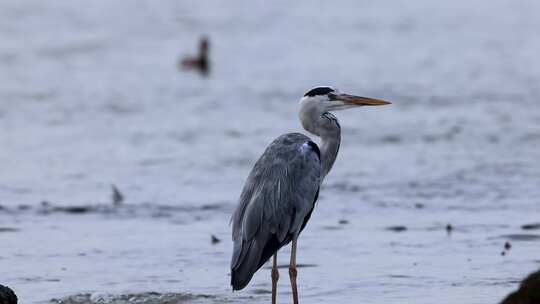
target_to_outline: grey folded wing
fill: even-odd
[[[232,233],[234,244],[233,255],[231,261],[231,283],[234,289],[242,289],[249,281],[253,275],[268,259],[277,250],[299,234],[303,228],[313,209],[320,184],[321,165],[319,148],[307,136],[297,133],[289,133],[281,136],[271,143],[254,166],[245,184],[241,195],[239,204],[232,218],[233,229]]]

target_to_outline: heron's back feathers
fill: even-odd
[[[287,244],[300,233],[310,215],[314,205],[320,184],[321,165],[319,148],[306,136],[299,133],[289,133],[279,137],[270,144],[254,166],[243,188],[239,204],[232,218],[234,247],[231,262],[231,284],[234,290],[242,289],[248,284],[254,274],[278,249]]]

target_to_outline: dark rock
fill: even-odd
[[[535,304],[540,303],[540,270],[531,274],[521,282],[519,289],[506,297],[500,304]]]
[[[0,304],[16,304],[18,303],[18,299],[14,292],[10,288],[6,286],[0,285]]]

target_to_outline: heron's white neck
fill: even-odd
[[[320,150],[321,154],[322,175],[321,182],[331,169],[337,157],[340,145],[341,137],[341,129],[336,117],[328,112],[324,106],[315,103],[301,102],[300,105],[299,118],[302,125],[305,130],[321,138]]]

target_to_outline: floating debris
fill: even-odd
[[[87,205],[65,206],[54,206],[53,204],[46,201],[43,201],[37,211],[38,215],[39,214],[47,215],[53,213],[80,214],[83,214],[99,212],[104,212],[108,209],[113,209],[112,207],[103,205]]]
[[[386,228],[386,230],[392,231],[395,232],[403,232],[407,230],[407,227],[406,226],[402,226],[396,225],[398,226],[391,226]]]
[[[6,286],[0,284],[0,304],[16,304],[18,303],[18,299],[16,295],[13,290]]]
[[[92,211],[92,207],[90,206],[68,206],[66,207],[55,207],[54,210],[56,211],[68,213],[77,214],[90,213],[88,212]]]
[[[416,207],[414,208],[421,209],[425,208],[425,205],[421,203],[416,203],[414,206]]]
[[[216,244],[221,242],[221,240],[214,235],[211,235],[211,242],[212,244]]]
[[[111,184],[112,192],[112,202],[113,206],[120,206],[122,203],[124,199],[124,197],[123,195],[114,184],[112,186]]]
[[[222,202],[221,203],[207,204],[202,205],[201,208],[203,210],[218,210],[223,209],[226,203]]]
[[[518,290],[508,295],[500,304],[533,304],[540,303],[540,270],[530,274],[522,281]]]
[[[5,232],[17,232],[21,230],[17,228],[7,227],[0,227],[0,233]],[[2,303],[1,301],[0,304]]]
[[[449,222],[446,226],[446,231],[449,236],[452,232],[454,228],[453,227]]]
[[[529,224],[526,224],[521,226],[521,229],[526,230],[535,230],[540,229],[540,223],[533,223]]]
[[[45,200],[43,201],[42,201],[39,209],[38,210],[39,213],[43,214],[47,214],[55,212],[62,213],[76,214],[80,214],[87,213],[93,211],[95,207],[89,205],[69,206],[53,206],[53,204]]]
[[[531,241],[540,240],[540,235],[534,234],[509,234],[505,235],[502,235],[496,238],[502,238],[517,241]]]
[[[348,220],[342,219],[338,221],[339,224],[344,225],[348,224],[350,222]]]

